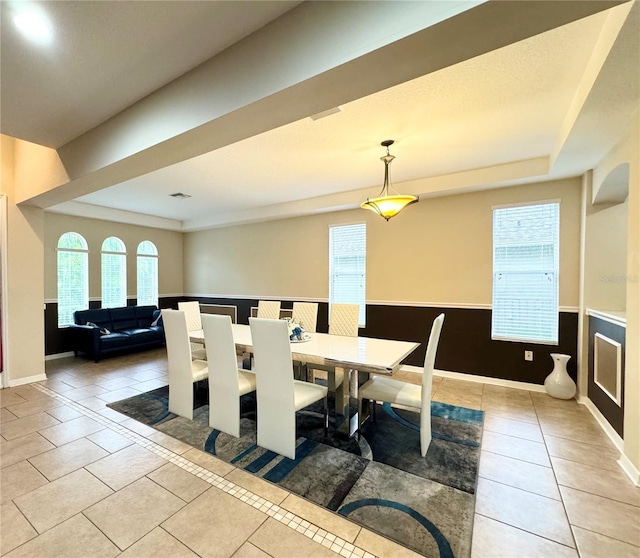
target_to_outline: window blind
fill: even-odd
[[[492,312],[492,339],[557,344],[558,340],[558,315],[559,225],[559,202],[493,209],[493,289]]]
[[[157,250],[154,244],[149,241],[144,241],[139,244],[137,254],[137,305],[158,305],[158,261]]]
[[[329,297],[330,303],[338,303],[359,304],[359,325],[364,327],[366,314],[366,224],[356,224],[330,227],[329,248]]]
[[[88,309],[88,255],[87,244],[84,238],[76,233],[70,232],[62,235],[58,242],[57,263],[58,309],[58,326],[63,327],[74,323],[73,313],[77,310],[83,310]]]
[[[109,237],[102,244],[101,265],[102,308],[107,308],[122,307],[126,306],[126,249],[124,243],[119,239],[115,237]]]

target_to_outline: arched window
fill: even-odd
[[[83,236],[74,232],[66,232],[60,238],[57,245],[58,301],[58,326],[63,327],[74,323],[73,313],[77,310],[83,310],[88,309],[88,245]]]
[[[158,305],[158,251],[155,245],[151,241],[145,240],[138,245],[137,252],[137,305]]]
[[[102,288],[102,307],[107,308],[122,307],[126,306],[126,247],[122,240],[116,237],[109,237],[103,242],[102,247],[101,264],[102,278],[101,282]]]

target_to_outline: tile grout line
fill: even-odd
[[[82,414],[143,447],[217,488],[243,502],[327,548],[346,558],[377,558],[375,555],[341,538],[282,508],[278,505],[247,490],[204,468],[176,453],[160,445],[108,418],[36,382],[33,386],[40,391],[64,403]]]

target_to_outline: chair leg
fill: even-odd
[[[363,403],[362,398],[358,398],[358,428],[357,432],[358,434],[357,439],[359,443],[361,437],[362,415],[362,411]]]
[[[328,435],[328,421],[329,417],[328,412],[328,399],[326,395],[324,398],[324,433],[325,439]]]
[[[372,419],[375,424],[377,422],[376,417],[376,401],[374,400],[370,400],[370,404],[372,408],[372,412],[371,410],[372,415]]]

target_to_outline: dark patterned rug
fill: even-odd
[[[208,427],[208,405],[206,400],[197,400],[193,421],[168,413],[168,386],[111,404],[111,408],[303,497],[428,557],[470,557],[477,476],[484,412],[432,401],[432,440],[426,458],[420,456],[419,413],[386,405],[377,405],[377,421],[365,424],[360,442],[335,430],[335,421],[331,420],[328,436],[323,434],[321,406],[297,414],[298,441],[295,461],[256,445],[255,393],[241,398],[241,437],[236,438]],[[206,389],[198,393],[206,397]]]

